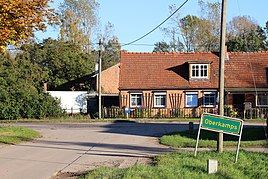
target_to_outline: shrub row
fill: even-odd
[[[9,120],[21,118],[39,118],[54,117],[58,117],[63,115],[63,112],[60,106],[60,101],[45,93],[38,93],[36,89],[30,87],[27,89],[24,88],[13,90],[6,88],[5,90],[4,88],[0,89],[0,119],[7,119]]]

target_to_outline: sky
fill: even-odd
[[[170,15],[169,10],[169,5],[175,4],[177,8],[186,0],[112,0],[96,0],[100,5],[98,13],[102,27],[109,22],[114,25],[114,35],[118,37],[121,44],[125,44],[137,39],[150,31],[158,25]],[[268,19],[268,13],[267,9],[268,5],[268,0],[227,0],[227,22],[231,20],[235,16],[239,16],[248,15],[255,20],[256,20],[259,25],[263,27]],[[152,33],[136,43],[137,45],[131,45],[122,47],[122,49],[132,52],[152,52],[155,42],[165,41],[168,42],[169,38],[165,35],[161,29],[157,29]],[[189,14],[200,16],[200,9],[198,5],[198,0],[189,0],[181,9],[178,13],[183,17]],[[56,39],[59,35],[58,30],[51,27],[49,27],[45,33],[40,32],[36,33],[37,39],[41,40],[50,37]],[[52,7],[56,9],[63,0],[54,0]],[[169,20],[160,27],[167,27],[172,22]],[[207,2],[222,2],[222,0],[207,0]],[[99,41],[96,39],[93,43],[97,43]]]

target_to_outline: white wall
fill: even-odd
[[[48,91],[49,94],[54,97],[58,98],[61,102],[61,107],[68,113],[80,113],[80,109],[82,109],[82,112],[85,113],[87,112],[87,92],[85,91]]]

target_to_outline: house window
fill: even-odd
[[[130,107],[141,107],[142,105],[142,93],[131,93],[130,96]]]
[[[204,92],[203,95],[203,106],[206,107],[215,107],[216,103],[216,92]]]
[[[268,105],[268,95],[266,94],[258,94],[257,98],[256,102],[257,100],[257,106],[260,107],[267,107]]]
[[[196,92],[186,92],[185,97],[185,106],[188,107],[194,107],[198,106],[198,93]]]
[[[154,93],[154,107],[166,107],[166,93]]]
[[[191,77],[194,78],[208,78],[208,64],[191,64]]]

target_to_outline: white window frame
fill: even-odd
[[[268,107],[268,94],[260,94],[256,95],[256,106],[259,107]],[[265,97],[266,99],[266,104],[259,104],[259,97]]]
[[[209,65],[207,64],[191,64],[191,78],[198,79],[208,79],[209,67]],[[206,75],[203,74],[207,73],[206,74]],[[200,74],[203,73],[202,75]],[[206,66],[206,70],[205,68]]]
[[[185,107],[197,107],[198,105],[198,92],[186,92],[185,95]],[[188,103],[188,95],[190,97],[191,94],[193,99],[193,95],[197,97],[196,100],[195,104],[191,105],[186,104]]]
[[[166,99],[167,94],[164,92],[157,92],[155,93],[154,94],[154,107],[159,108],[165,108],[166,106],[166,101],[167,97]],[[161,98],[159,99],[162,103],[162,100],[160,99],[164,98],[164,104],[157,104],[158,100],[156,99],[159,97]]]
[[[216,105],[217,98],[216,93],[217,92],[203,92],[203,106],[206,107],[215,107]],[[205,102],[206,98],[205,100],[206,96],[205,98],[206,95],[213,95],[214,100],[213,104],[205,104]]]
[[[130,93],[130,107],[133,108],[137,108],[142,106],[142,97],[142,93]],[[139,105],[137,105],[137,101],[138,97],[136,96],[140,95],[140,99],[141,103],[140,101],[141,104]],[[135,99],[136,105],[132,105],[132,99]]]

